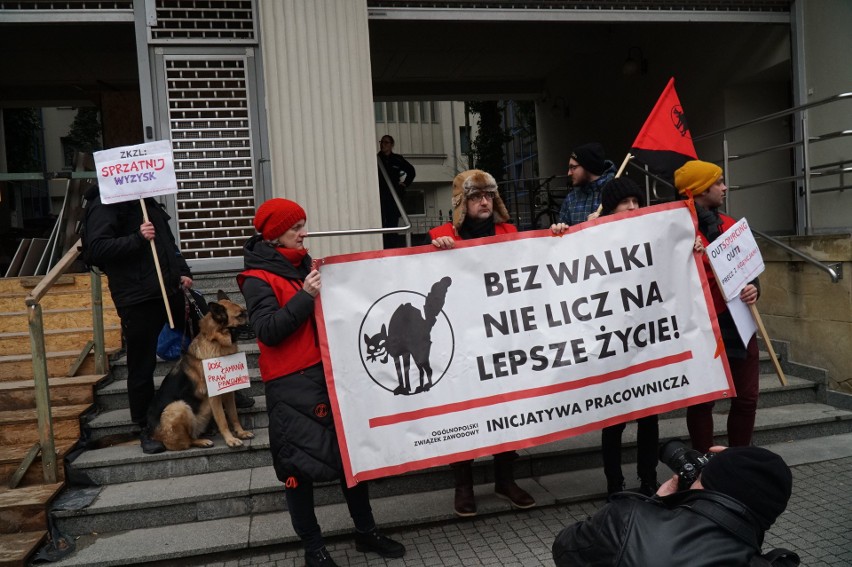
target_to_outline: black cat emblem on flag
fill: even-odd
[[[427,295],[414,291],[400,290],[385,295],[372,305],[363,319],[359,332],[360,357],[366,371],[375,384],[396,395],[413,395],[428,391],[439,382],[449,367],[454,353],[454,337],[449,319],[443,311],[447,292],[452,282],[450,277],[446,276],[432,285]],[[412,370],[418,371],[417,380],[412,384]]]

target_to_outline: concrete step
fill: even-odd
[[[41,530],[40,531],[16,533],[17,534],[0,534],[0,567],[24,567],[27,563],[28,558],[36,551],[45,539],[47,535],[47,531]]]
[[[78,307],[47,310],[43,310],[43,317],[45,330],[92,327],[92,312],[91,307]],[[28,315],[26,310],[21,309],[16,311],[0,313],[0,333],[20,331],[28,331]],[[105,326],[120,326],[120,320],[114,307],[105,307],[103,313]]]
[[[16,381],[26,379],[32,379],[33,373],[32,355],[28,352],[26,354],[0,355],[0,382],[7,381]],[[77,350],[50,351],[46,353],[48,377],[63,377],[67,376],[70,368],[79,356],[85,342],[83,342]],[[94,357],[90,352],[77,374],[81,375],[94,373]],[[108,356],[118,352],[120,345],[120,340],[117,344],[106,343],[106,352]]]
[[[0,411],[0,448],[24,445],[31,445],[39,441],[39,432],[36,409],[24,409],[22,410],[14,410]],[[53,432],[56,441],[73,440],[79,439],[81,431],[80,424],[80,416],[90,408],[92,404],[83,404],[81,405],[61,406],[52,408]]]
[[[92,340],[93,329],[89,326],[80,328],[68,328],[49,330],[44,330],[45,351],[63,351],[83,348],[87,341]],[[0,333],[0,355],[4,356],[31,353],[32,348],[29,330],[21,331]],[[120,344],[121,338],[121,329],[119,325],[105,325],[104,331],[105,335],[104,340],[106,345]]]
[[[50,393],[50,400],[53,407],[60,406],[90,404],[94,403],[94,387],[100,382],[105,379],[107,375],[81,375],[83,376],[49,378],[48,382]],[[16,381],[0,382],[0,411],[35,408],[35,392],[33,379]]]
[[[108,436],[132,434],[138,431],[138,427],[131,421],[129,408],[123,407],[118,409],[108,410],[100,410],[84,423],[90,439],[97,440]],[[243,427],[249,430],[259,430],[268,426],[268,417],[266,411],[266,401],[264,396],[257,396],[253,407],[245,409],[238,409]]]
[[[268,429],[254,430],[255,437],[239,449],[229,449],[217,434],[212,448],[160,453],[156,455],[144,455],[136,442],[83,452],[68,468],[81,481],[74,484],[102,485],[161,479],[271,465]],[[758,411],[754,443],[760,445],[781,439],[794,440],[852,431],[852,412],[816,403],[762,409]],[[515,464],[516,475],[521,478],[598,466],[600,455],[600,432],[594,431],[548,444],[519,451],[521,457]],[[390,494],[421,490],[425,487],[452,486],[452,476],[448,467],[438,467],[385,479],[377,483]],[[684,418],[674,417],[660,420],[660,438],[687,437]],[[634,422],[628,424],[623,437],[624,463],[635,462],[635,438],[636,426]],[[725,444],[726,415],[715,414],[714,429],[720,444]],[[474,472],[483,482],[490,478],[491,470],[482,459],[476,461]]]
[[[126,379],[119,379],[102,385],[97,392],[97,399],[99,408],[104,411],[109,410],[128,408],[127,388],[127,383]],[[251,387],[242,391],[250,396],[255,397],[264,395],[264,389],[262,381],[260,377],[259,369],[253,368],[248,371],[251,379]],[[154,379],[156,389],[159,388],[165,376],[156,376]],[[177,364],[177,361],[171,361],[172,365]]]
[[[9,534],[42,530],[47,527],[47,515],[50,508],[50,504],[63,487],[65,483],[60,482],[54,484],[40,485],[11,489],[6,488],[0,489],[0,533]]]
[[[150,485],[136,487],[147,489],[149,505],[155,497],[154,492],[164,490],[186,505],[180,514],[193,515],[190,519],[169,525],[156,524],[152,527],[83,535],[76,540],[78,549],[70,556],[53,564],[59,567],[85,566],[100,567],[137,564],[186,558],[268,545],[294,544],[298,541],[285,511],[251,510],[228,517],[216,516],[205,496],[213,492],[199,482],[174,487]],[[438,488],[390,496],[378,495],[373,489],[377,482],[371,482],[371,504],[378,523],[386,531],[426,524],[460,522],[452,513],[453,488]],[[518,483],[536,498],[538,507],[577,501],[599,504],[606,491],[602,469],[595,467],[522,479]],[[811,440],[786,442],[768,446],[792,466],[852,455],[852,432]],[[268,500],[283,501],[280,484],[276,492],[271,486],[268,471],[243,471],[242,476],[226,475],[202,479],[222,481],[234,500],[233,506],[247,508],[254,488],[258,495],[265,492]],[[318,499],[316,512],[326,538],[351,534],[352,526],[345,504],[339,502],[324,502]],[[512,513],[507,502],[495,497],[491,482],[477,482],[475,489],[479,516]],[[125,506],[129,494],[104,490],[93,503],[106,514]],[[56,511],[65,518],[85,512]],[[193,497],[200,499],[194,511],[189,510]],[[661,469],[660,478],[668,474]],[[156,514],[148,507],[148,515]]]

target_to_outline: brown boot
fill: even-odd
[[[464,461],[466,462],[455,463],[451,465],[454,472],[455,478],[454,513],[461,517],[466,517],[475,516],[477,512],[473,489],[472,466],[472,461]]]
[[[535,506],[536,503],[533,497],[515,483],[512,462],[517,457],[517,453],[512,452],[495,455],[494,460],[495,482],[495,493],[500,497],[509,500],[513,507],[521,509],[527,509]]]

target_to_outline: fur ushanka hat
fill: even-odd
[[[481,170],[474,169],[462,172],[455,176],[453,183],[452,203],[453,207],[453,224],[457,232],[465,219],[467,208],[467,199],[470,194],[478,192],[489,192],[494,194],[493,207],[493,215],[495,223],[507,222],[510,217],[507,209],[500,196],[495,179],[491,174]]]

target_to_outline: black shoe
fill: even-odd
[[[318,550],[310,552],[306,551],[305,556],[306,567],[339,567],[337,563],[332,559],[325,547],[323,547]]]
[[[651,483],[642,481],[637,491],[638,492],[646,496],[651,497],[656,494],[657,490],[661,484],[655,481]]]
[[[237,408],[245,409],[253,407],[255,404],[255,399],[252,397],[242,392],[242,390],[237,390],[235,393],[235,404]]]
[[[607,496],[610,496],[616,493],[625,491],[625,485],[623,481],[620,482],[612,483],[608,483],[607,488]]]
[[[148,454],[157,454],[165,451],[166,449],[163,443],[157,440],[153,439],[148,431],[143,429],[140,433],[140,443],[143,453]]]
[[[401,544],[383,535],[379,534],[374,528],[371,532],[363,533],[357,532],[355,538],[356,546],[356,550],[362,552],[374,552],[385,558],[398,558],[404,556],[406,551],[405,547]]]

